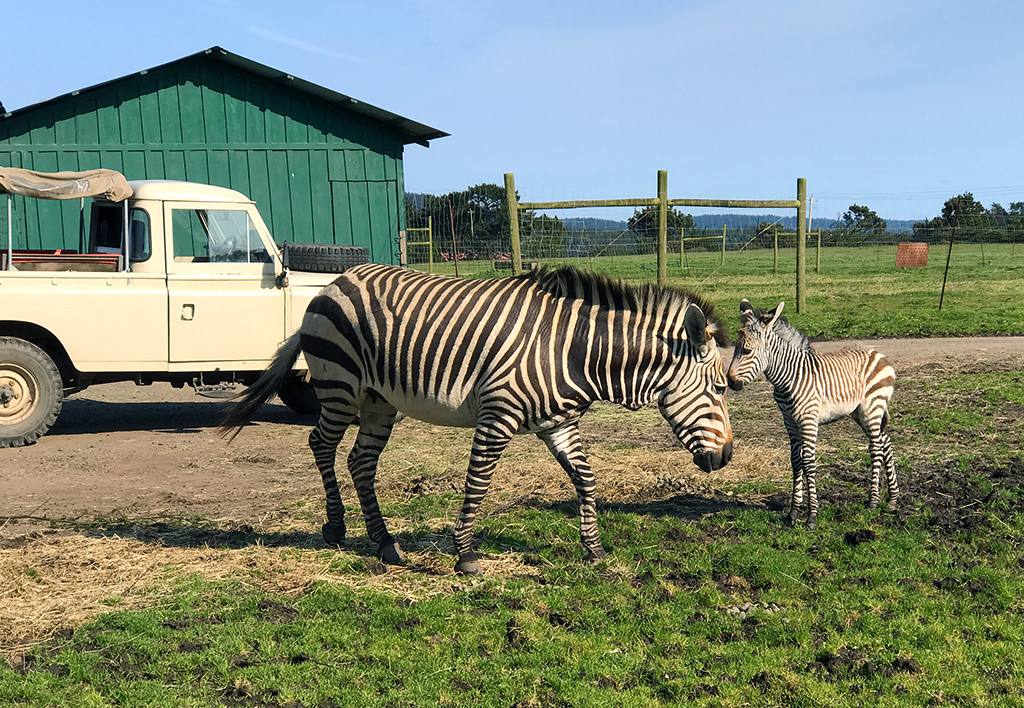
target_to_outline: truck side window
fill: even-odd
[[[130,261],[134,263],[148,260],[151,255],[150,224],[149,215],[144,209],[131,209],[129,216],[130,250]]]
[[[121,205],[94,205],[90,230],[91,238],[90,252],[114,254],[123,253],[123,209]],[[144,209],[134,208],[129,210],[130,239],[130,260],[134,263],[149,260],[151,253],[149,215]]]
[[[270,258],[248,213],[243,210],[213,209],[172,209],[172,235],[175,261],[183,262],[266,263]]]

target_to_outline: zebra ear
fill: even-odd
[[[707,321],[705,316],[701,309],[695,304],[691,303],[686,310],[684,317],[684,328],[689,342],[698,349],[702,349],[706,343],[706,335]]]
[[[740,316],[741,326],[744,327],[753,322],[755,318],[754,310],[748,300],[744,298],[741,300],[740,307]]]
[[[785,302],[783,300],[773,311],[768,314],[771,318],[767,325],[767,329],[772,329],[771,328],[782,314]]]

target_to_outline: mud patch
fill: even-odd
[[[939,465],[923,465],[901,478],[901,496],[894,516],[898,522],[905,524],[923,520],[930,532],[943,537],[960,532],[972,532],[988,528],[991,524],[990,514],[999,513],[1018,503],[1024,483],[1024,459],[1014,459],[1003,465],[995,465],[986,461],[975,461],[964,464],[958,461],[949,461]],[[865,503],[863,479],[858,475],[836,471],[833,477],[850,484],[833,484],[820,495],[823,502],[845,506]],[[846,541],[852,545],[872,540],[863,536],[863,531],[848,533]]]
[[[889,662],[872,659],[860,649],[842,646],[835,653],[825,652],[807,665],[807,671],[829,682],[854,680],[859,678],[868,679],[878,676],[890,677],[898,673],[906,673],[915,674],[921,672],[921,666],[915,659],[898,656]]]

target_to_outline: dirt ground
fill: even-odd
[[[116,519],[122,517],[198,516],[254,524],[300,498],[319,498],[323,490],[305,442],[313,419],[299,417],[277,402],[264,407],[251,427],[229,445],[216,428],[224,409],[224,402],[196,396],[190,389],[176,390],[163,383],[141,388],[129,383],[98,386],[69,397],[54,428],[34,445],[16,449],[0,449],[0,518],[21,517],[0,526],[0,537],[23,532],[34,518]],[[929,371],[979,371],[1024,369],[1024,337],[886,340],[862,343],[876,347],[888,355],[899,377],[927,376]],[[822,343],[814,346],[823,351],[849,343]]]

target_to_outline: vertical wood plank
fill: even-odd
[[[313,219],[312,211],[314,207],[312,201],[309,154],[308,150],[288,150],[287,155],[289,178],[288,183],[290,188],[288,197],[291,208],[291,228],[294,239],[298,241],[308,242],[314,240]]]
[[[182,131],[178,92],[178,88],[174,75],[164,75],[159,77],[157,94],[158,102],[158,111],[160,122],[160,138],[158,142],[164,144],[182,144]]]
[[[270,150],[267,155],[273,230],[276,238],[289,241],[301,240],[295,237],[292,227],[292,214],[289,185],[290,179],[288,169],[287,154],[286,150]]]
[[[182,140],[187,145],[201,144],[207,142],[206,127],[202,91],[199,84],[198,68],[191,68],[179,78],[178,93]]]
[[[312,215],[312,242],[323,243],[336,243],[333,227],[331,185],[328,164],[328,151],[324,149],[310,150],[309,174],[310,178],[310,199]]]

